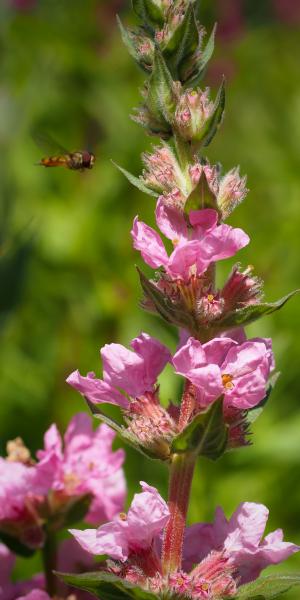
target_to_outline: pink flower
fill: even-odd
[[[216,211],[209,209],[198,211],[190,211],[188,224],[183,214],[171,206],[167,206],[163,198],[160,198],[157,205],[156,214],[157,225],[167,238],[171,239],[175,248],[169,257],[158,233],[150,227],[136,218],[133,225],[132,234],[135,249],[140,251],[145,262],[153,268],[158,268],[163,266],[168,275],[173,278],[179,278],[187,282],[191,275],[201,276],[207,269],[210,263],[233,256],[237,251],[249,243],[249,237],[240,229],[231,227],[225,224],[217,225],[218,216]]]
[[[33,579],[20,581],[15,583],[12,580],[12,572],[15,565],[16,556],[4,545],[0,543],[0,600],[14,600],[21,595],[29,592],[34,588],[42,588],[44,585],[44,579],[42,575],[37,575],[32,578]]]
[[[157,378],[167,363],[171,361],[171,355],[168,349],[157,340],[144,333],[132,340],[131,345],[134,351],[129,350],[120,344],[111,344],[104,346],[101,351],[103,366],[103,380],[97,379],[90,374],[86,377],[81,376],[77,370],[68,377],[67,382],[80,392],[90,403],[108,403],[117,404],[121,407],[126,421],[127,429],[132,439],[147,448],[153,453],[163,459],[169,457],[169,440],[175,433],[175,423],[167,410],[160,405],[158,391]]]
[[[137,554],[151,548],[155,539],[159,536],[166,524],[169,518],[169,510],[167,505],[161,497],[156,489],[141,481],[142,491],[143,492],[135,495],[127,514],[122,513],[112,521],[103,525],[97,529],[82,530],[69,530],[84,549],[92,554],[99,555],[107,554],[115,560],[126,561],[131,554]]]
[[[126,490],[126,485],[121,467],[124,461],[124,453],[122,449],[112,452],[112,444],[115,434],[112,430],[105,425],[101,425],[93,432],[91,418],[84,413],[79,413],[72,418],[64,436],[64,446],[56,425],[52,425],[46,433],[44,439],[44,449],[39,451],[37,455],[40,461],[37,466],[37,471],[42,473],[42,477],[47,472],[49,477],[48,484],[49,488],[59,494],[69,498],[92,493],[92,501],[86,519],[89,523],[98,523],[112,517],[122,509]]]
[[[279,529],[263,537],[269,513],[268,509],[264,505],[247,502],[240,504],[230,519],[227,520],[221,508],[217,508],[214,524],[198,524],[186,529],[184,552],[185,567],[190,568],[193,564],[203,560],[211,552],[216,550],[221,551],[230,561],[237,573],[237,579],[239,579],[239,585],[256,579],[262,570],[272,564],[278,564],[300,549],[296,544],[283,541],[283,531]]]
[[[147,334],[143,333],[138,337],[132,340],[131,345],[134,351],[129,350],[120,344],[107,344],[100,350],[103,363],[103,380],[96,379],[94,374],[89,374],[83,378],[78,371],[73,372],[67,379],[68,383],[89,399],[93,403],[99,403],[103,402],[117,404],[126,410],[130,404],[127,395],[136,398],[143,395],[147,392],[153,392],[157,378],[171,357],[167,348],[157,340]],[[119,389],[124,390],[126,396],[120,393]]]
[[[50,596],[44,591],[42,590],[37,589],[30,591],[28,594],[20,596],[17,597],[16,600],[51,600]]]
[[[219,397],[224,394],[225,405],[243,409],[248,409],[258,404],[264,397],[266,393],[266,384],[271,370],[274,366],[274,361],[271,349],[271,340],[261,339],[250,340],[240,344],[231,338],[222,337],[214,339],[202,345],[198,340],[191,338],[176,353],[173,358],[173,364],[177,373],[186,377],[197,387],[199,408],[205,408]]]

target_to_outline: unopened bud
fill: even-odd
[[[231,214],[238,204],[242,202],[249,190],[246,187],[246,177],[241,177],[239,173],[239,168],[237,167],[228,172],[221,180],[219,185],[219,189],[217,201],[222,214],[223,218],[227,218]]]
[[[181,137],[187,141],[200,141],[203,137],[205,126],[208,120],[212,115],[214,111],[214,103],[209,98],[209,87],[203,92],[199,88],[196,90],[187,90],[180,96],[175,113],[175,123]]]

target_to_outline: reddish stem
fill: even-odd
[[[180,414],[178,424],[180,432],[188,424],[193,413],[195,408],[195,387],[188,379],[185,382],[184,390],[181,402]]]
[[[164,532],[163,548],[162,553],[162,570],[165,575],[181,569],[183,540],[191,486],[196,458],[194,454],[187,453],[185,454],[173,454],[170,470],[169,497],[168,503],[170,512],[170,518]]]

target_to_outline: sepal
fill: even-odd
[[[171,446],[171,451],[175,454],[190,452],[216,461],[225,451],[227,446],[228,432],[228,426],[225,424],[223,416],[223,398],[221,398],[213,403],[206,412],[197,415],[182,432],[175,437]]]
[[[157,596],[110,573],[98,571],[79,574],[55,573],[66,584],[91,593],[95,597],[104,600],[156,600]]]
[[[250,583],[243,585],[238,588],[238,594],[231,600],[271,600],[278,597],[293,587],[300,584],[300,575],[275,575],[260,578]]]
[[[132,115],[132,119],[144,127],[150,135],[157,135],[164,139],[168,139],[172,134],[172,128],[170,124],[172,120],[175,109],[175,99],[174,86],[172,78],[159,48],[157,46],[154,53],[154,59],[152,73],[142,93],[145,98],[145,103],[136,110],[137,115]]]
[[[151,196],[158,197],[159,194],[145,185],[141,179],[135,176],[119,165],[113,161],[112,160],[113,163],[119,170],[127,179],[129,182],[141,191]]]
[[[161,48],[171,73],[175,80],[179,80],[182,81],[182,73],[184,72],[185,62],[194,54],[198,47],[200,42],[200,34],[194,12],[193,5],[190,3],[187,8],[184,18],[178,27],[173,32],[166,44],[162,44]]]
[[[136,14],[141,20],[146,27],[151,30],[153,26],[162,26],[164,22],[164,12],[162,6],[157,2],[150,0],[132,0],[132,5],[133,9]]]
[[[215,324],[215,332],[225,331],[232,328],[239,327],[244,327],[264,316],[271,314],[284,306],[288,300],[296,294],[300,292],[300,289],[297,289],[275,302],[271,303],[257,303],[237,309],[227,314]]]
[[[116,432],[124,443],[132,447],[144,456],[148,458],[165,461],[169,459],[170,453],[169,443],[161,443],[153,444],[152,447],[148,445],[140,443],[135,436],[122,425],[119,424],[113,419],[104,414],[99,407],[92,403],[85,397],[86,402],[94,417],[107,425]]]

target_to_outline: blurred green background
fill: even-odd
[[[33,451],[41,447],[43,432],[54,420],[63,429],[75,411],[86,410],[79,395],[65,385],[65,378],[73,369],[100,371],[99,347],[112,340],[126,344],[143,329],[175,348],[175,332],[159,320],[138,308],[140,292],[134,264],[142,261],[132,249],[129,232],[133,218],[138,212],[142,219],[153,224],[153,200],[132,188],[111,163],[112,159],[137,175],[141,171],[140,153],[154,142],[127,116],[140,101],[138,90],[144,78],[122,47],[114,16],[117,11],[125,22],[133,22],[128,0],[2,0],[0,10],[0,214],[0,338],[0,436],[2,453],[8,440],[20,434]],[[299,34],[300,12],[298,0],[202,1],[203,22],[209,31],[216,19],[219,23],[216,52],[205,81],[215,90],[224,72],[227,79],[227,111],[221,131],[206,152],[211,161],[221,161],[226,170],[240,163],[242,173],[248,173],[249,196],[230,221],[244,228],[250,235],[253,243],[239,254],[242,265],[253,264],[265,281],[266,298],[273,301],[299,286],[300,214],[300,121]],[[190,521],[211,519],[216,504],[222,504],[229,517],[240,500],[263,502],[270,508],[269,528],[283,527],[287,539],[300,543],[300,380],[299,301],[296,296],[283,310],[249,328],[249,335],[273,336],[278,369],[282,373],[266,411],[254,427],[252,447],[227,455],[216,464],[200,461],[194,483]],[[83,174],[60,169],[47,170],[34,166],[42,154],[30,138],[32,128],[48,132],[71,150],[89,146],[98,158],[94,170]],[[167,492],[166,469],[127,450],[126,470],[130,499],[141,478]],[[178,382],[169,371],[162,381],[164,398],[173,398],[178,392]],[[19,574],[28,575],[37,563],[20,561]],[[300,568],[297,556],[277,569],[282,571]],[[231,268],[228,260],[220,269],[221,280]],[[300,593],[290,593],[287,597],[297,599]]]

